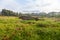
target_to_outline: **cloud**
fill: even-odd
[[[54,11],[60,11],[60,7],[59,2],[58,0],[51,0],[53,1],[49,0],[51,1],[45,0],[51,5],[44,6],[42,7],[43,11],[49,12]]]
[[[19,11],[17,12],[22,11],[42,11],[47,12],[56,11],[60,11],[60,7],[59,3],[60,5],[60,0],[0,0],[0,10],[4,8],[7,9],[9,9],[15,11]]]
[[[19,8],[21,8],[21,5],[16,2],[17,1],[11,0],[2,0],[0,4],[0,9],[4,9],[3,8],[12,10],[17,11],[19,11]]]

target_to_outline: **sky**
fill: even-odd
[[[5,9],[12,10],[18,12],[28,12],[26,11],[31,12],[49,12],[56,11],[56,12],[60,11],[60,0],[0,0],[0,10]]]

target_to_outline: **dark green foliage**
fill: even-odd
[[[50,22],[52,23],[46,22],[39,22],[41,23],[37,23],[36,26],[41,27],[60,27],[58,23],[56,23]]]
[[[1,15],[4,16],[18,16],[18,13],[16,13],[12,11],[4,9],[2,9]]]

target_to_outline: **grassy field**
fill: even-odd
[[[0,16],[0,40],[60,40],[60,21],[50,18],[46,18],[43,20],[36,21],[34,20],[22,20],[17,17],[12,17]]]

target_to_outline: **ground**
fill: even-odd
[[[12,17],[8,16],[10,17],[4,16],[0,16],[0,40],[60,40],[60,21],[56,21],[55,19],[49,18],[43,18],[46,20],[41,20],[37,21],[33,20],[22,20],[17,17]]]

